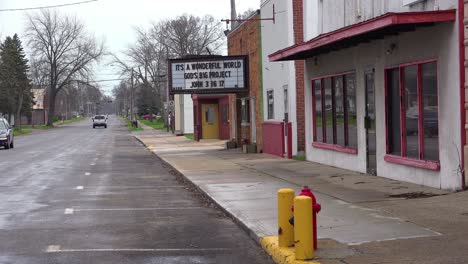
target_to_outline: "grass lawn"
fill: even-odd
[[[291,157],[293,158],[293,160],[301,161],[305,161],[306,160],[305,156],[301,156],[303,155],[299,156],[295,156]]]
[[[130,121],[131,120],[125,117],[122,117],[126,123],[129,130],[130,131],[140,131],[144,129],[141,127],[136,127],[138,128],[133,127]]]
[[[31,129],[26,127],[22,127],[21,129],[14,129],[14,136],[19,136],[31,133],[32,131]]]
[[[162,130],[166,129],[166,128],[162,119],[163,118],[158,118],[160,119],[155,119],[152,121],[144,119],[141,119],[138,121],[153,128],[158,130]]]
[[[185,134],[184,136],[189,139],[194,140],[194,134]]]
[[[77,117],[69,119],[62,121],[64,122],[60,121],[62,120],[54,122],[53,125],[61,125],[68,124],[84,120],[85,119],[87,118],[85,117]]]

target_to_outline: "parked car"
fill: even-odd
[[[4,146],[5,150],[6,149],[14,148],[14,136],[13,127],[10,126],[6,119],[2,118],[0,118],[0,146]]]
[[[93,122],[93,128],[100,126],[98,127],[104,126],[104,128],[107,128],[107,118],[103,115],[97,115],[92,118]]]

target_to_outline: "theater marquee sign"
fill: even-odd
[[[222,93],[232,93],[248,91],[247,56],[217,56],[215,57],[205,57],[186,59],[175,59],[169,60],[169,94],[193,94]]]

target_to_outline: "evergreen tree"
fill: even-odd
[[[30,81],[27,76],[29,67],[27,59],[19,37],[15,34],[13,38],[7,37],[4,42],[0,44],[0,111],[10,115],[15,114],[15,125],[20,129],[20,122],[22,113],[31,113],[33,102],[33,94],[32,94]]]

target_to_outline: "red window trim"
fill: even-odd
[[[345,153],[349,154],[353,154],[357,155],[358,154],[358,150],[354,148],[343,147],[343,146],[331,144],[323,143],[319,142],[315,142],[311,145],[315,148],[329,150]]]
[[[385,120],[386,130],[386,153],[384,160],[388,162],[437,171],[440,170],[440,162],[436,161],[424,160],[424,146],[423,103],[422,65],[425,64],[435,62],[437,63],[437,72],[439,66],[438,59],[434,58],[435,59],[429,59],[405,63],[395,66],[385,67],[384,72],[385,84],[384,82],[385,94],[385,114],[386,122]],[[419,159],[406,157],[406,130],[405,91],[403,74],[404,76],[404,68],[417,65],[417,89],[418,97],[417,99],[419,115],[418,122],[418,147]],[[389,93],[388,80],[388,70],[392,70],[394,69],[398,69],[400,96],[400,110],[401,156],[394,155],[389,153],[389,136],[390,132],[389,125],[388,100]],[[437,91],[439,91],[439,87],[437,87]],[[440,153],[440,146],[439,148],[439,155]]]
[[[357,71],[346,71],[338,73],[330,74],[318,77],[311,78],[312,96],[312,121],[313,141],[312,145],[313,147],[336,151],[346,153],[353,154],[357,154],[357,149],[353,148],[345,147],[349,144],[348,125],[348,116],[346,104],[347,92],[347,85],[345,76],[349,74],[355,74]],[[337,145],[336,116],[335,101],[335,97],[334,82],[335,78],[341,78],[343,85],[343,103],[345,119],[344,126],[344,136],[345,146]],[[326,78],[330,78],[332,87],[331,88],[332,95],[333,123],[333,144],[327,143],[326,119],[325,106],[325,102],[324,98],[325,94],[325,88],[324,81]],[[316,104],[315,81],[320,81],[321,88],[321,92],[322,124],[322,139],[320,143],[317,138],[317,128],[315,120],[316,114]]]
[[[424,160],[415,159],[411,158],[398,156],[389,154],[388,154],[384,156],[384,160],[387,162],[399,164],[414,167],[431,170],[436,171],[440,171],[440,164],[439,162]]]

